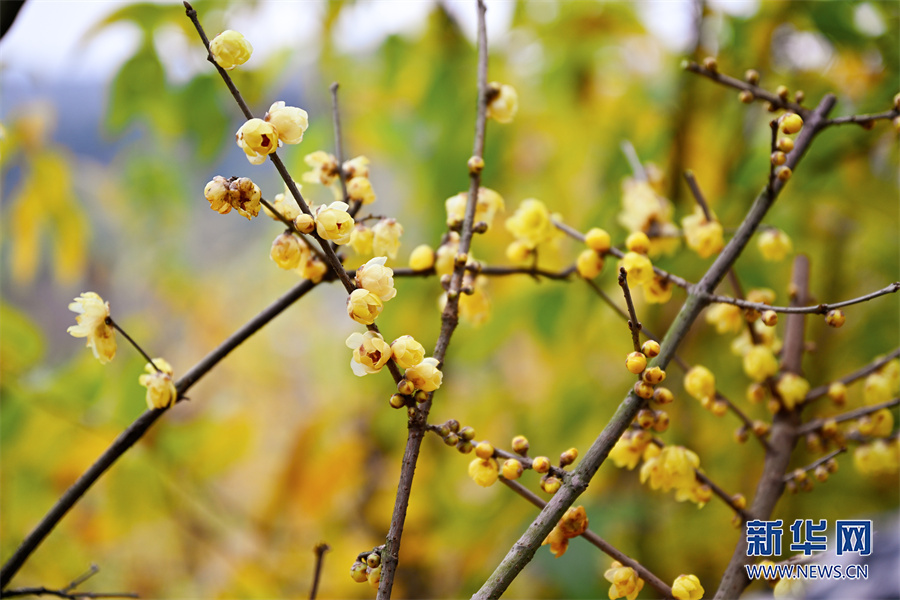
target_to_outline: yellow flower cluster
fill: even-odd
[[[711,489],[698,480],[695,473],[695,469],[699,468],[699,457],[693,452],[681,446],[665,446],[654,456],[646,457],[640,471],[640,479],[642,483],[649,483],[650,489],[667,491],[673,488],[676,492],[676,501],[690,500],[702,507],[711,497]],[[654,446],[648,448],[658,448]]]
[[[234,208],[240,214],[248,219],[258,215],[260,208],[261,191],[249,178],[243,177],[239,178],[235,177],[227,179],[221,176],[216,176],[205,186],[204,196],[210,203],[211,209],[221,214],[227,214]]]
[[[308,126],[308,114],[303,109],[285,106],[284,101],[279,101],[272,104],[264,119],[253,118],[244,123],[236,134],[237,145],[244,151],[250,163],[256,165],[263,163],[267,155],[274,153],[281,144],[296,144],[301,142],[304,133]]]
[[[534,199],[525,199],[513,215],[508,218],[505,223],[506,228],[517,240],[512,244],[517,244],[527,250],[532,251],[541,243],[547,242],[560,235],[560,233],[553,224],[553,218],[545,205],[541,201]]]
[[[714,220],[708,220],[701,208],[696,206],[693,214],[682,219],[682,227],[685,237],[686,244],[702,258],[706,258],[720,252],[724,246],[723,229],[720,223],[711,215]]]
[[[652,438],[652,435],[647,431],[629,429],[621,436],[609,453],[609,457],[617,467],[632,470],[636,467]]]
[[[604,578],[612,584],[608,593],[610,600],[624,597],[628,600],[634,600],[643,587],[644,583],[643,579],[639,578],[636,572],[633,568],[623,566],[619,561],[613,561],[609,569],[604,574]]]
[[[95,357],[99,360],[101,364],[106,364],[114,358],[117,347],[114,327],[106,322],[110,314],[109,303],[104,301],[99,295],[93,292],[85,292],[68,305],[69,310],[77,313],[76,319],[77,325],[68,327],[67,332],[75,338],[87,338],[85,346],[92,349]]]
[[[776,390],[781,399],[782,405],[788,410],[793,410],[797,404],[804,398],[809,391],[810,385],[807,380],[800,376],[793,373],[784,373],[779,379],[776,385]]]
[[[177,401],[177,390],[173,381],[173,369],[169,363],[161,358],[154,358],[152,364],[148,362],[145,366],[146,374],[139,375],[139,384],[147,388],[146,397],[148,408],[153,409],[167,408]]]
[[[587,530],[589,522],[586,512],[583,506],[569,508],[554,528],[542,543],[543,546],[549,544],[551,553],[558,558],[566,552],[570,539],[580,536]]]

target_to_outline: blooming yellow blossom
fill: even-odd
[[[705,398],[709,398],[715,395],[716,384],[714,375],[705,367],[701,365],[697,365],[690,369],[686,374],[684,380],[684,386],[686,391],[693,397],[698,400]]]
[[[270,258],[281,268],[286,270],[295,269],[306,259],[309,252],[309,247],[301,240],[291,233],[285,232],[276,237],[272,244],[270,251]]]
[[[487,117],[492,118],[500,123],[510,123],[513,119],[518,109],[518,98],[516,90],[510,85],[493,82],[488,85],[488,94]]]
[[[409,335],[405,335],[398,338],[391,343],[392,355],[395,362],[401,369],[407,369],[415,366],[419,364],[424,360],[425,350],[422,344]]]
[[[384,302],[389,300],[396,296],[397,291],[394,287],[393,272],[391,268],[385,267],[386,257],[380,256],[371,259],[366,263],[358,268],[356,272],[356,282],[359,287],[368,290],[376,295]]]
[[[273,125],[258,118],[252,118],[243,124],[236,134],[236,143],[245,153],[248,160],[251,164],[258,165],[263,163],[267,155],[275,152],[279,144],[278,134]]]
[[[204,187],[204,196],[210,203],[211,209],[221,214],[228,214],[233,208],[230,201],[230,189],[227,179],[221,176],[216,176]]]
[[[583,505],[577,507],[570,507],[547,537],[542,543],[542,545],[551,545],[551,551],[557,559],[564,554],[568,546],[568,540],[581,535],[587,530],[588,524],[588,519]]]
[[[474,219],[474,223],[483,222],[490,226],[498,212],[502,212],[505,208],[505,203],[500,194],[490,188],[480,187],[478,191]],[[458,227],[464,220],[468,196],[468,192],[462,192],[445,200],[445,206],[447,214],[447,223],[449,227]]]
[[[621,436],[612,449],[609,454],[609,458],[613,460],[616,466],[620,468],[634,469],[651,440],[651,435],[645,431],[640,431],[628,430]]]
[[[349,243],[354,225],[354,219],[348,212],[349,206],[343,202],[334,202],[327,206],[319,206],[316,211],[315,217],[316,223],[316,228],[318,235],[324,239],[333,241],[340,246]]]
[[[550,551],[557,559],[565,553],[569,544],[569,538],[566,537],[558,526],[556,526],[550,532],[542,543],[542,545],[550,545]]]
[[[760,345],[754,345],[743,358],[743,368],[745,373],[753,380],[757,382],[761,382],[778,372],[778,362],[772,351],[768,347]]]
[[[372,253],[373,249],[374,232],[363,223],[355,223],[350,239],[349,244],[357,254],[364,256]]]
[[[745,321],[740,307],[732,304],[721,303],[717,303],[708,308],[705,317],[706,322],[715,326],[718,333],[722,334],[730,332],[739,332],[744,325]]]
[[[78,313],[76,317],[77,325],[68,327],[67,332],[74,337],[87,337],[86,346],[92,349],[95,357],[99,360],[101,364],[106,364],[114,358],[117,347],[114,327],[106,322],[110,315],[109,303],[104,301],[99,295],[93,292],[85,292],[68,305],[69,310]]]
[[[681,490],[693,488],[696,482],[695,468],[699,467],[699,457],[692,451],[680,446],[665,446],[658,455],[645,461],[640,470],[640,479],[642,483],[649,482],[651,489],[659,489],[666,491],[672,489]]]
[[[352,292],[348,298],[347,305],[348,314],[354,320],[365,325],[372,324],[383,309],[383,304],[380,298],[376,294],[364,289],[357,289]]]
[[[217,64],[225,70],[231,70],[240,65],[246,63],[249,59],[253,50],[252,46],[241,33],[231,30],[226,30],[216,36],[210,41],[209,50]]]
[[[283,193],[276,194],[272,202],[272,206],[283,216],[287,219],[292,221],[296,219],[302,212],[298,204],[285,184]],[[263,209],[265,213],[275,220],[280,220],[274,213],[264,206]],[[298,191],[302,191],[302,186],[294,182],[298,189]]]
[[[309,280],[314,283],[319,283],[328,271],[329,267],[316,256],[310,252],[305,255],[308,257],[305,261],[301,261],[298,267],[294,271],[298,273],[302,278]]]
[[[780,378],[776,385],[776,389],[782,400],[783,404],[788,410],[792,410],[806,395],[810,388],[808,381],[802,377],[793,373],[784,373]]]
[[[326,186],[330,185],[335,181],[339,174],[339,166],[335,157],[332,155],[323,151],[316,151],[305,156],[304,161],[314,170],[303,174],[303,180],[310,183],[319,183]]]
[[[392,218],[381,219],[372,229],[374,234],[373,243],[373,252],[379,256],[387,256],[392,259],[396,259],[400,244],[400,237],[403,233],[403,229],[402,225]]]
[[[173,370],[170,364],[162,358],[154,358],[152,363],[147,363],[145,367],[147,374],[139,375],[139,384],[147,388],[146,397],[147,406],[151,409],[165,408],[173,404],[177,399],[178,393],[172,378]]]
[[[284,101],[277,101],[270,106],[269,110],[265,115],[264,120],[272,125],[277,132],[279,140],[285,144],[297,144],[301,142],[304,133],[308,127],[308,113],[304,110],[297,107],[286,106]]]
[[[767,288],[753,288],[747,292],[746,296],[747,300],[751,302],[771,305],[775,302],[776,296],[774,290]]]
[[[415,248],[410,255],[409,262],[409,267],[415,271],[424,271],[433,267],[435,263],[435,252],[428,244],[422,244]]]
[[[649,282],[654,277],[654,273],[651,260],[646,256],[633,252],[627,252],[619,262],[619,267],[626,270],[628,285],[636,287]]]
[[[880,373],[873,373],[866,378],[863,389],[864,401],[866,405],[874,405],[889,401],[895,396],[896,386],[892,386],[890,378]]]
[[[669,301],[672,297],[673,283],[668,279],[659,276],[655,276],[651,279],[642,285],[645,300],[649,303],[656,303],[663,304]]]
[[[765,229],[759,236],[757,242],[757,246],[764,259],[768,261],[782,261],[792,250],[792,243],[789,237],[781,231],[776,229]]]
[[[358,176],[351,179],[347,183],[347,190],[348,196],[351,200],[359,202],[363,205],[367,205],[375,202],[376,198],[371,182],[367,177]]]
[[[862,435],[873,437],[886,437],[890,435],[893,430],[894,420],[893,415],[888,408],[883,408],[859,419],[857,423],[857,428]]]
[[[878,439],[870,443],[858,446],[854,451],[853,460],[855,468],[864,475],[884,475],[897,474],[900,468],[900,437],[890,441]]]
[[[360,376],[379,372],[392,356],[392,350],[391,345],[387,344],[379,333],[370,331],[363,333],[353,333],[346,340],[347,347],[353,349],[353,354],[350,365],[355,375]]]
[[[439,361],[432,357],[428,357],[418,364],[405,370],[405,378],[413,384],[415,388],[426,392],[430,392],[434,391],[440,387],[442,383],[442,372],[438,367]]]
[[[649,182],[626,178],[622,184],[622,211],[618,216],[619,223],[629,231],[650,231],[651,225],[670,224],[672,212],[671,202],[657,194]]]
[[[557,230],[552,222],[551,216],[545,205],[541,201],[534,199],[525,199],[513,215],[507,219],[505,223],[506,229],[529,249],[533,249],[539,244],[550,240],[557,235]]]
[[[708,220],[701,208],[696,206],[693,214],[682,219],[682,225],[687,245],[696,252],[703,259],[719,252],[724,247],[723,228],[713,215],[712,220]]]
[[[644,582],[637,574],[633,568],[623,566],[619,561],[613,561],[610,568],[604,574],[604,578],[612,584],[608,594],[610,600],[614,600],[623,597],[629,600],[635,600],[638,594],[644,586]]]
[[[679,600],[699,600],[703,597],[704,590],[699,580],[695,575],[689,574],[687,575],[681,575],[674,580],[672,587],[672,592],[674,597]]]
[[[248,178],[244,177],[240,178],[234,177],[227,179],[221,176],[216,176],[205,186],[204,195],[209,202],[212,209],[222,214],[227,214],[233,207],[243,216],[249,219],[258,215],[260,208],[261,190]]]
[[[499,469],[497,461],[492,458],[485,459],[479,458],[475,458],[470,462],[468,470],[469,476],[479,485],[483,487],[489,487],[497,481],[499,473]]]
[[[369,166],[370,162],[368,158],[364,156],[359,156],[343,162],[343,170],[347,178],[351,180],[354,178],[358,177],[369,178]]]

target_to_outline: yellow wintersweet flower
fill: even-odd
[[[372,324],[383,309],[383,304],[379,297],[370,291],[363,289],[357,289],[352,292],[348,298],[347,305],[348,315],[354,320],[362,324],[367,325]]]
[[[228,214],[233,208],[230,201],[230,187],[227,179],[221,176],[216,176],[204,187],[204,196],[210,203],[211,209],[221,214]]]
[[[646,256],[633,252],[627,252],[619,262],[619,268],[625,268],[627,276],[627,281],[630,286],[636,287],[649,282],[654,277],[654,273],[651,260]]]
[[[643,181],[638,181],[632,178],[626,178],[622,184],[622,211],[618,216],[619,223],[629,231],[649,231],[652,225],[661,225],[670,223],[672,212],[671,202],[656,193],[650,183]]]
[[[497,212],[502,212],[505,208],[505,203],[500,194],[490,188],[480,187],[478,191],[474,219],[474,223],[484,222],[490,227]],[[464,220],[468,197],[468,192],[462,192],[445,200],[445,206],[447,214],[447,223],[449,227],[458,227]]]
[[[547,536],[541,546],[549,544],[551,553],[557,558],[565,554],[569,544],[569,539],[563,533],[557,524]]]
[[[313,167],[313,172],[308,172],[303,174],[303,181],[311,183],[319,183],[327,186],[332,184],[339,175],[339,166],[335,157],[332,155],[323,151],[316,151],[305,156],[304,160],[309,166]]]
[[[234,177],[227,179],[221,176],[216,176],[205,186],[204,196],[210,203],[211,209],[221,214],[227,214],[233,207],[243,216],[249,219],[258,215],[260,208],[261,191],[249,178],[240,178]]]
[[[294,270],[303,278],[309,280],[313,283],[319,283],[330,268],[315,255],[308,253],[305,261],[301,261],[300,265]]]
[[[650,433],[643,431],[639,431],[627,430],[619,439],[609,453],[609,458],[614,462],[617,467],[632,470],[635,468],[651,439]]]
[[[99,360],[101,364],[106,364],[114,358],[117,346],[114,327],[106,322],[110,314],[109,303],[104,301],[99,295],[93,292],[85,292],[68,305],[69,310],[78,313],[76,317],[77,325],[68,327],[67,332],[74,337],[87,337],[86,346],[92,349],[95,357]]]
[[[382,256],[387,256],[392,259],[396,259],[400,244],[400,237],[403,233],[403,229],[402,225],[392,218],[381,219],[372,229],[374,234],[373,243],[373,251],[375,255]]]
[[[318,235],[324,239],[333,241],[340,246],[349,243],[354,225],[354,219],[348,212],[349,206],[343,202],[334,202],[327,206],[319,206],[316,211],[315,217],[316,223],[316,228]]]
[[[351,234],[349,244],[357,254],[364,256],[372,253],[373,249],[374,232],[363,223],[356,223]]]
[[[263,164],[267,155],[275,152],[279,144],[278,134],[273,125],[258,118],[252,118],[243,124],[236,134],[236,143],[245,153],[249,162],[255,165]]]
[[[506,220],[505,225],[507,230],[529,249],[534,249],[538,244],[546,242],[554,238],[558,233],[552,221],[551,216],[545,205],[541,201],[534,199],[525,199],[513,215]]]
[[[672,588],[672,592],[674,597],[679,600],[699,600],[703,597],[704,591],[699,580],[695,575],[689,574],[678,576],[673,583]]]
[[[366,263],[358,268],[356,272],[356,282],[359,287],[368,290],[376,295],[384,302],[389,300],[396,296],[397,291],[394,287],[393,272],[391,268],[385,267],[386,257],[380,256],[371,259]]]
[[[617,598],[624,597],[628,600],[635,600],[638,594],[644,586],[644,581],[638,577],[636,572],[633,568],[623,566],[619,561],[613,561],[610,568],[604,574],[604,578],[612,584],[608,593],[610,600],[614,600]]]
[[[271,204],[283,216],[287,219],[292,221],[296,219],[302,212],[298,204],[285,184],[283,193],[276,194]],[[266,207],[262,207],[265,213],[275,220],[279,220],[277,216]],[[296,182],[294,182],[298,189],[298,191],[302,191],[302,186]]]
[[[788,410],[792,410],[798,402],[802,400],[809,391],[810,385],[807,380],[800,376],[793,373],[784,373],[776,384],[776,389],[782,400],[783,404]]]
[[[863,390],[865,404],[870,406],[891,400],[895,394],[896,386],[892,386],[890,378],[880,373],[873,373],[866,378]]]
[[[284,101],[277,101],[270,106],[269,110],[265,115],[264,120],[274,126],[280,141],[285,144],[297,144],[301,142],[303,135],[309,124],[308,119],[308,113],[304,110],[297,107],[286,106]]]
[[[686,374],[684,380],[684,386],[686,391],[693,397],[698,400],[714,396],[716,387],[714,374],[705,367],[701,365],[697,365],[690,369]]]
[[[579,275],[587,280],[594,279],[601,272],[604,262],[602,255],[591,249],[588,248],[580,252],[576,260],[576,269]]]
[[[693,214],[682,219],[682,225],[687,245],[696,252],[702,258],[706,258],[721,251],[724,246],[723,228],[713,215],[713,221],[708,220],[701,208],[696,206]]]
[[[251,43],[240,33],[232,30],[227,30],[214,37],[211,41],[209,50],[217,64],[225,70],[231,70],[238,66],[248,62],[253,50]]]
[[[730,332],[739,332],[744,325],[745,321],[740,307],[732,304],[722,303],[718,303],[708,308],[705,318],[707,323],[715,326],[718,333],[722,334]]]
[[[854,451],[853,460],[855,468],[861,473],[867,475],[885,475],[896,474],[900,469],[900,437],[888,442],[880,439],[870,443],[858,446]]]
[[[698,505],[698,509],[703,507],[712,497],[712,489],[707,485],[703,484],[699,481],[695,481],[692,486],[677,489],[675,495],[676,501],[681,502],[688,500]]]
[[[893,430],[894,420],[893,415],[888,408],[883,408],[859,419],[857,425],[859,432],[863,435],[874,437],[886,437],[890,435]]]
[[[435,252],[428,244],[421,244],[414,249],[410,255],[409,262],[409,267],[415,271],[424,271],[433,267],[435,263]]]
[[[772,351],[767,347],[760,345],[754,345],[743,358],[743,368],[748,377],[757,382],[761,382],[778,372],[778,362]]]
[[[350,365],[355,375],[360,376],[379,372],[392,356],[391,346],[387,344],[379,333],[370,331],[363,333],[353,333],[346,340],[346,345],[353,350],[353,356]]]
[[[487,293],[488,278],[480,274],[475,280],[472,294],[461,294],[459,297],[459,314],[462,319],[473,325],[478,326],[484,323],[488,318],[490,314],[491,304],[489,295]],[[443,306],[441,306],[441,311],[443,311]]]
[[[425,350],[423,346],[410,335],[405,335],[398,338],[391,343],[392,355],[395,362],[401,369],[407,369],[419,364],[424,360]]]
[[[491,82],[488,87],[487,96],[488,94],[487,117],[492,118],[500,123],[510,123],[513,119],[518,109],[518,98],[516,90],[510,85],[496,82]]]
[[[768,261],[782,261],[792,250],[792,243],[789,237],[781,231],[776,229],[766,229],[758,236],[757,246],[764,259]]]
[[[418,364],[405,370],[405,378],[413,384],[415,388],[427,392],[434,391],[440,387],[442,383],[442,373],[438,366],[438,360],[432,357],[428,357]]]
[[[670,280],[655,275],[650,281],[644,283],[642,287],[645,299],[649,303],[655,303],[664,304],[672,298],[673,284]]]
[[[499,469],[497,461],[492,458],[485,459],[475,458],[470,462],[468,470],[469,476],[479,485],[483,487],[489,487],[497,481],[499,473]]]
[[[650,489],[660,489],[664,491],[674,488],[678,490],[690,489],[696,484],[695,468],[699,467],[699,457],[692,451],[680,446],[665,446],[657,456],[645,461],[640,470],[640,479],[643,484],[649,480]]]
[[[358,177],[369,178],[369,166],[370,162],[368,158],[364,156],[359,156],[343,162],[343,170],[347,178],[351,180],[354,178]]]
[[[174,404],[178,396],[176,387],[172,379],[173,370],[170,364],[162,358],[154,358],[152,363],[147,363],[145,367],[147,374],[139,375],[139,384],[147,388],[146,397],[147,406],[151,409],[165,408]]]
[[[283,232],[274,239],[270,251],[270,259],[274,261],[280,268],[288,270],[297,268],[307,257],[309,253],[309,247],[301,240],[291,233],[287,232]]]
[[[375,202],[376,197],[370,181],[367,177],[358,176],[351,179],[347,183],[347,191],[348,195],[351,200],[359,202],[363,205],[367,205]]]

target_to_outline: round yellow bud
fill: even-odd
[[[390,398],[389,403],[392,408],[399,409],[406,405],[405,404],[406,399],[403,395],[397,394],[393,394]]]
[[[674,401],[674,396],[672,392],[667,388],[663,387],[659,387],[654,390],[653,396],[653,400],[657,403],[661,405],[669,404]]]
[[[523,436],[519,435],[514,437],[511,444],[513,451],[525,457],[530,447],[528,440]]]
[[[409,266],[415,271],[425,271],[430,269],[434,266],[435,260],[435,254],[433,249],[427,244],[423,244],[416,247],[412,252],[409,259]]]
[[[778,166],[784,165],[786,161],[786,154],[782,151],[779,150],[772,153],[770,157],[770,161],[773,165]]]
[[[651,385],[656,385],[663,382],[666,377],[665,371],[659,367],[653,367],[646,369],[643,373],[643,377],[644,381]]]
[[[554,476],[549,476],[542,479],[540,483],[541,489],[546,493],[552,495],[556,493],[561,487],[562,483],[559,479]]]
[[[485,163],[482,157],[477,156],[473,156],[468,159],[467,164],[468,170],[470,175],[475,175],[481,173],[485,166]]]
[[[636,416],[635,420],[639,427],[643,429],[648,429],[652,427],[655,420],[655,416],[653,411],[649,409],[644,408],[639,410]]]
[[[647,340],[642,344],[641,349],[642,353],[648,358],[652,358],[656,356],[660,353],[660,345],[657,341],[653,340]]]
[[[732,496],[731,499],[732,503],[735,507],[739,509],[743,509],[747,507],[747,502],[746,498],[743,494],[737,493]]]
[[[779,85],[776,89],[776,95],[783,101],[787,101],[789,94],[789,89],[783,85]]]
[[[825,319],[826,323],[830,326],[836,328],[840,328],[845,322],[845,317],[844,312],[838,309],[835,309],[828,312]]]
[[[641,254],[648,254],[650,247],[650,241],[647,235],[641,231],[634,231],[626,239],[626,247],[629,251]]]
[[[767,326],[772,327],[776,325],[778,321],[778,316],[776,312],[771,310],[767,310],[762,313],[761,318],[763,323]]]
[[[592,279],[599,275],[603,267],[604,262],[602,256],[592,249],[585,249],[578,256],[576,262],[576,269],[579,275],[585,279]]]
[[[720,417],[725,415],[728,409],[728,405],[725,401],[721,400],[714,400],[710,405],[709,410],[716,416]]]
[[[410,381],[406,379],[401,379],[401,381],[397,383],[397,388],[400,394],[407,396],[411,395],[415,390],[415,385]]]
[[[707,70],[714,73],[717,72],[718,68],[717,62],[714,57],[706,57],[703,61],[703,67]]]
[[[540,474],[546,473],[550,470],[551,463],[548,457],[542,456],[537,456],[532,462],[532,467],[534,471]]]
[[[827,393],[832,402],[838,406],[845,404],[847,396],[847,390],[846,385],[841,382],[835,382],[830,384]]]
[[[602,228],[591,228],[585,235],[585,242],[589,248],[599,253],[606,253],[611,247],[611,241],[610,234]]]
[[[635,394],[644,399],[648,399],[652,397],[654,392],[653,387],[649,384],[643,381],[639,381],[635,383],[633,389]]]
[[[222,68],[226,70],[231,70],[238,66],[248,62],[253,50],[252,46],[241,33],[231,30],[226,30],[213,38],[210,42],[209,50],[217,64]]]
[[[786,137],[781,137],[776,141],[776,146],[778,150],[784,153],[788,153],[792,151],[794,147],[794,142],[792,138]]]
[[[560,458],[560,465],[564,467],[574,463],[578,456],[578,450],[573,447],[561,453]]]
[[[780,121],[781,130],[787,134],[794,134],[800,131],[803,125],[803,119],[798,115],[794,113],[784,114]]]
[[[749,104],[753,102],[755,98],[754,94],[748,90],[742,90],[739,94],[739,100],[745,104]]]
[[[757,85],[759,81],[760,76],[758,72],[754,69],[749,69],[745,71],[744,80],[752,85]]]
[[[487,459],[492,457],[494,453],[494,448],[488,441],[484,441],[479,443],[475,446],[475,450],[476,456],[483,459]]]
[[[776,169],[775,174],[778,179],[783,182],[787,182],[792,176],[792,171],[789,167],[785,166],[781,166]]]
[[[501,472],[502,476],[506,479],[511,481],[519,478],[523,474],[524,469],[520,461],[516,459],[507,459],[504,463]]]
[[[654,276],[653,265],[649,258],[641,254],[634,252],[627,252],[619,263],[621,267],[625,269],[627,274],[627,281],[630,286],[637,286],[649,282]]]
[[[302,213],[294,219],[294,225],[299,232],[306,234],[311,234],[315,229],[315,220],[313,216],[305,213]]]
[[[367,581],[367,568],[366,563],[358,560],[351,565],[350,576],[355,582],[360,583]]]
[[[766,398],[766,389],[761,383],[754,383],[747,387],[746,397],[748,401],[753,404],[758,404]]]
[[[626,356],[626,368],[632,373],[637,375],[645,370],[647,363],[647,358],[642,352],[632,352]]]

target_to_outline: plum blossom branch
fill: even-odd
[[[853,382],[879,370],[883,366],[894,359],[900,357],[900,348],[897,348],[885,356],[875,360],[863,367],[831,383],[838,383],[848,384]],[[829,383],[817,387],[810,390],[805,397],[802,402],[805,405],[810,402],[826,395],[831,384]]]
[[[673,598],[671,587],[650,571],[639,562],[626,555],[593,531],[588,529],[580,536],[615,560],[635,570],[639,577],[661,594],[661,597],[668,599]],[[548,503],[522,485],[517,482],[500,477],[500,481],[517,494],[528,501],[539,509],[543,509]]]
[[[136,443],[168,408],[147,410],[122,432],[94,463],[72,484],[29,534],[0,570],[0,589],[5,588],[24,563],[68,512],[97,480],[108,470],[117,459]],[[307,280],[302,282],[267,307],[235,332],[190,369],[175,383],[179,399],[183,397],[190,388],[233,350],[317,285]]]
[[[793,314],[826,314],[831,310],[866,302],[882,296],[900,291],[900,282],[895,282],[883,288],[856,298],[830,304],[822,303],[817,305],[803,306],[772,306],[767,304],[747,301],[743,299],[714,294],[703,294],[711,303],[718,303],[731,304],[743,308],[761,311],[769,310],[780,313]]]
[[[774,109],[781,109],[790,110],[802,116],[805,120],[811,111],[797,103],[789,101],[755,84],[737,79],[700,65],[693,61],[686,61],[681,64],[683,69],[708,78],[722,85],[736,89],[750,92],[755,100],[768,101]],[[823,127],[828,125],[827,120],[823,122]]]
[[[782,480],[785,484],[792,480],[795,480],[797,471],[804,472],[812,471],[821,465],[826,463],[838,455],[847,451],[847,447],[841,447],[823,456],[807,465],[794,470],[783,476]]]
[[[830,417],[814,419],[806,423],[797,430],[798,435],[804,435],[821,429],[827,422],[832,421],[836,423],[855,420],[867,415],[877,412],[883,409],[888,409],[900,405],[900,398],[896,398],[870,406],[866,406]]]
[[[427,400],[412,411],[408,423],[408,432],[394,508],[382,558],[382,574],[377,596],[377,600],[389,600],[399,558],[399,549],[415,471],[434,392],[431,392]],[[447,293],[447,301],[441,316],[441,330],[432,355],[442,369],[449,342],[458,323],[459,298],[472,238],[477,197],[481,181],[480,169],[470,169],[470,184],[465,214],[460,235],[459,248]],[[483,160],[487,114],[488,88],[487,81],[488,55],[485,17],[486,7],[484,0],[477,0],[477,51],[478,55],[477,84],[477,108],[472,158]]]
[[[878,120],[893,119],[900,116],[900,109],[896,108],[875,114],[869,114],[853,115],[841,117],[837,117],[829,120],[825,123],[825,126],[830,126],[846,124],[871,125]]]

